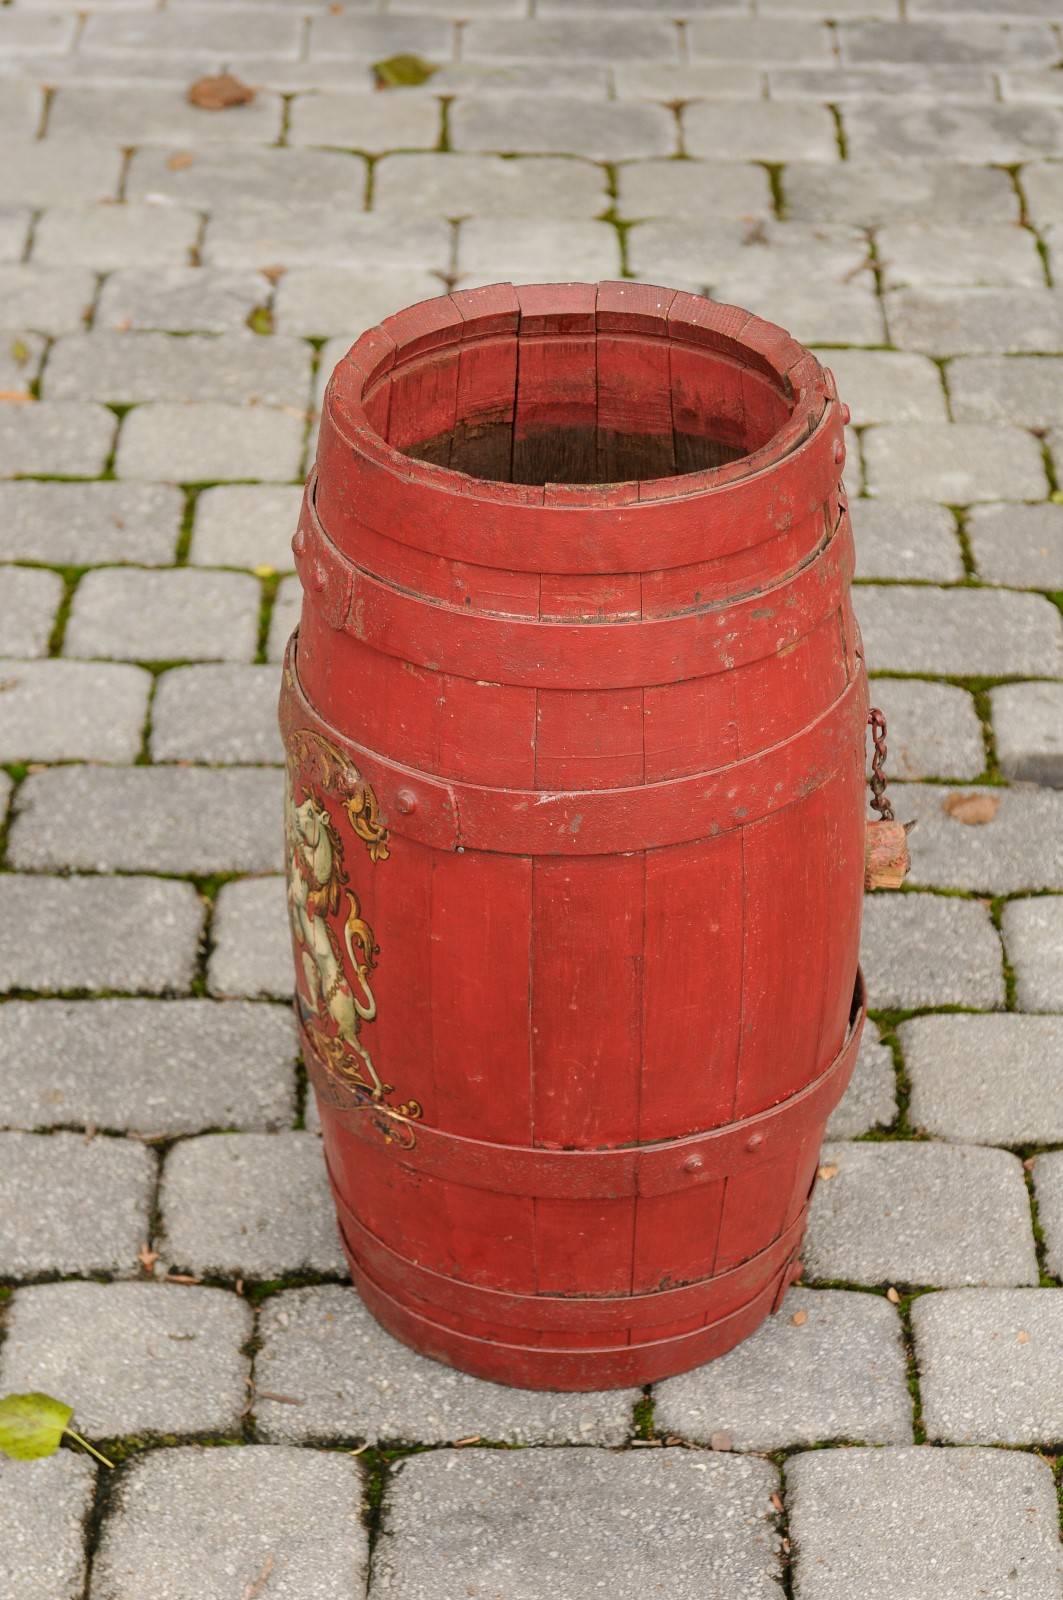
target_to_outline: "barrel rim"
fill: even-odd
[[[776,324],[736,306],[691,293],[643,283],[603,280],[597,283],[495,284],[435,297],[403,309],[362,334],[337,364],[326,388],[322,415],[351,449],[408,482],[418,483],[498,506],[552,505],[604,511],[661,500],[686,500],[745,481],[776,466],[811,435],[836,393],[831,375],[808,350]],[[601,484],[520,484],[479,477],[412,457],[387,442],[368,418],[365,392],[396,366],[437,349],[511,332],[516,336],[527,322],[530,333],[562,337],[568,332],[621,331],[727,353],[727,345],[750,357],[750,369],[770,372],[792,404],[788,418],[763,446],[731,463],[682,474]],[[623,297],[647,290],[660,298],[656,314],[625,303]],[[573,292],[585,298],[584,327],[572,307]]]

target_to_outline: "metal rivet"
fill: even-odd
[[[417,802],[415,793],[406,787],[398,791],[396,795],[396,809],[403,814],[409,814],[415,811]]]
[[[752,1152],[759,1148],[763,1143],[764,1139],[764,1135],[760,1133],[751,1134],[746,1143],[746,1150]]]
[[[843,403],[841,407],[841,417],[843,424],[848,425],[851,420],[851,410],[848,404]]]
[[[704,1164],[702,1158],[696,1154],[692,1154],[683,1161],[683,1170],[689,1172],[696,1172],[701,1170]]]
[[[311,576],[311,587],[317,592],[322,592],[326,587],[328,579],[328,575],[324,566],[319,562],[314,565]]]
[[[834,460],[836,464],[841,465],[845,459],[845,445],[843,441],[839,440],[836,445],[834,453]]]
[[[307,536],[304,528],[299,528],[293,537],[292,542],[292,550],[297,556],[301,556],[305,553],[307,545]]]

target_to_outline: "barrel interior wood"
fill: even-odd
[[[458,338],[453,344],[407,355],[400,347],[395,364],[366,395],[367,404],[387,418],[384,437],[407,456],[488,480],[526,484],[591,484],[656,479],[711,469],[740,460],[766,446],[791,413],[793,397],[784,378],[758,370],[748,357],[702,348],[661,331],[596,329],[583,333],[527,332],[520,321],[514,329],[471,346]]]

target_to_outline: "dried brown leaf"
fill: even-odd
[[[783,1509],[783,1502],[781,1497],[777,1492],[773,1492],[770,1498],[770,1503],[773,1509],[778,1513],[782,1513]]]
[[[1016,1342],[1019,1344],[1027,1344],[1030,1340],[1030,1335],[1028,1331],[1020,1330],[1016,1336]]]
[[[33,403],[33,396],[26,391],[16,390],[2,390],[0,393],[0,403],[12,403],[16,404],[27,403]]]
[[[808,1312],[804,1309],[800,1309],[794,1313],[791,1319],[792,1324],[799,1327],[805,1325],[808,1320]]]
[[[733,1449],[733,1438],[729,1432],[722,1430],[711,1433],[709,1441],[710,1448],[715,1451],[728,1452]]]
[[[199,79],[188,88],[186,97],[189,103],[198,108],[213,111],[226,109],[250,103],[255,99],[255,90],[232,74],[223,73],[216,75],[208,75]]]
[[[942,810],[956,821],[969,826],[975,826],[987,824],[995,818],[1001,803],[999,795],[984,790],[976,793],[950,793],[942,802]]]
[[[246,1585],[241,1596],[241,1600],[256,1600],[266,1586],[274,1566],[274,1557],[271,1552],[267,1557],[256,1578]]]
[[[889,1286],[886,1292],[886,1297],[889,1302],[894,1305],[899,1304],[901,1298],[899,1293],[894,1286]]]
[[[287,1405],[302,1406],[305,1402],[305,1398],[256,1388],[257,1398]]]
[[[139,1251],[137,1258],[143,1270],[147,1273],[151,1274],[158,1259],[159,1253],[151,1249],[146,1242]]]
[[[172,154],[165,163],[168,170],[175,171],[185,170],[193,164],[195,157],[190,151],[177,151]]]
[[[837,1175],[839,1169],[836,1164],[826,1164],[818,1167],[818,1177],[823,1181],[829,1181]]]

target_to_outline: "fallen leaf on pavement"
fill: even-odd
[[[412,53],[400,53],[373,63],[372,67],[378,87],[384,89],[419,86],[439,70],[437,66]]]
[[[808,1319],[808,1313],[806,1309],[801,1309],[794,1313],[791,1319],[792,1325],[800,1327],[807,1323]]]
[[[33,396],[26,391],[14,390],[4,390],[0,392],[0,402],[7,403],[33,403]]]
[[[274,1557],[271,1552],[267,1557],[256,1578],[246,1585],[241,1596],[241,1600],[256,1600],[263,1590],[269,1578],[274,1566]]]
[[[138,1253],[137,1259],[145,1272],[151,1274],[158,1259],[158,1252],[151,1249],[146,1243]]]
[[[966,794],[955,792],[947,796],[942,802],[942,808],[944,812],[958,822],[971,826],[983,825],[992,821],[999,810],[1000,802],[1000,795],[984,791],[979,793],[970,793]]]
[[[889,1302],[896,1305],[900,1303],[900,1295],[894,1286],[890,1286],[886,1292],[886,1297]]]
[[[823,1181],[829,1181],[837,1175],[839,1169],[836,1164],[826,1164],[818,1168],[818,1177]]]
[[[220,110],[250,103],[255,99],[255,90],[231,74],[224,73],[200,78],[189,87],[186,97],[189,103],[201,109]]]
[[[1024,1330],[1018,1332],[1016,1338],[1016,1342],[1020,1344],[1027,1344],[1030,1340],[1030,1334]]]
[[[730,1452],[733,1448],[733,1439],[729,1432],[722,1430],[711,1433],[709,1441],[710,1447],[713,1451]]]
[[[173,152],[166,162],[166,168],[171,171],[181,171],[191,166],[195,158],[191,152],[183,151]]]

